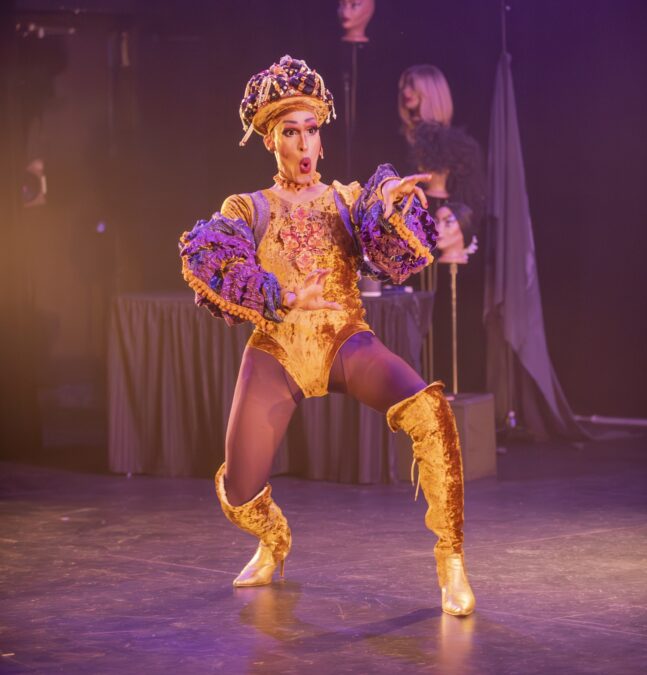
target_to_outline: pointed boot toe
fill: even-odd
[[[277,566],[277,562],[274,557],[270,548],[260,542],[254,555],[233,582],[234,587],[246,587],[267,585],[271,583]]]

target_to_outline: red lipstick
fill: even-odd
[[[301,173],[307,174],[310,173],[311,167],[311,159],[306,157],[306,158],[301,159],[299,166]]]

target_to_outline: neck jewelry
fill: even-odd
[[[315,172],[312,176],[311,180],[305,183],[297,183],[285,177],[279,171],[273,178],[276,185],[283,189],[288,191],[297,192],[315,185],[320,182],[321,176],[320,172]]]

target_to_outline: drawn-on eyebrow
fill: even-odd
[[[298,125],[299,123],[298,121],[294,120],[283,120],[284,125],[285,124],[291,124]],[[313,121],[316,122],[316,118],[315,117],[311,117],[304,120],[304,123],[309,123]]]

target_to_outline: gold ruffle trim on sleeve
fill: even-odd
[[[255,325],[267,330],[273,323],[266,319],[258,312],[249,308],[229,302],[220,296],[203,281],[196,276],[189,268],[187,259],[184,258],[182,264],[182,271],[183,277],[191,289],[211,302],[221,310],[229,314],[251,322]]]
[[[407,226],[402,215],[397,212],[393,212],[387,221],[393,226],[397,233],[410,247],[418,258],[426,258],[429,264],[433,263],[434,258],[430,250],[422,244],[418,238],[412,233]]]

